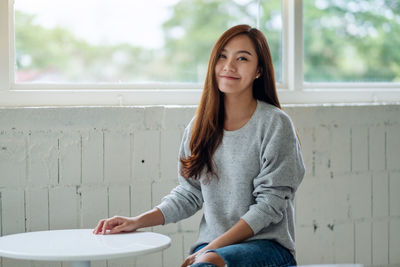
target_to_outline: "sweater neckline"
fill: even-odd
[[[229,136],[235,135],[245,130],[252,122],[256,116],[256,114],[260,108],[260,102],[259,100],[255,100],[257,101],[257,105],[255,110],[248,121],[240,128],[239,129],[230,131],[231,130],[225,130],[224,128],[224,135]]]

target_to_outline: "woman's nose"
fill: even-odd
[[[234,61],[230,59],[227,59],[225,62],[224,67],[224,71],[235,71],[235,68]]]

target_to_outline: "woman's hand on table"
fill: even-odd
[[[108,229],[109,231],[110,229],[110,234],[113,234],[123,232],[131,232],[136,230],[141,227],[139,227],[139,223],[137,218],[131,218],[120,216],[113,216],[115,217],[100,220],[98,224],[93,231],[94,234],[98,234],[100,233],[104,235]]]
[[[112,234],[123,232],[132,232],[140,228],[155,226],[164,224],[165,220],[163,214],[160,209],[154,207],[153,209],[132,218],[120,216],[115,216],[111,218],[100,220],[98,224],[93,231],[94,234],[98,234],[100,233],[105,234],[108,229],[110,232]]]

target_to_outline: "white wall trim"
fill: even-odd
[[[9,90],[10,86],[10,78],[9,74],[10,66],[10,59],[9,55],[10,49],[10,41],[9,43],[10,35],[9,27],[10,23],[10,19],[8,15],[10,13],[9,10],[11,0],[4,0],[0,2],[0,60],[0,91],[4,91]]]
[[[286,37],[286,44],[283,48],[288,49],[284,51],[287,58],[285,61],[286,66],[285,66],[288,88],[290,91],[301,90],[303,81],[303,61],[304,63],[303,54],[303,0],[290,1],[292,0],[283,0],[283,12],[286,17],[286,22],[287,28],[284,28],[283,32]]]
[[[119,106],[144,105],[197,105],[200,100],[202,90],[195,89],[161,90],[149,89],[147,90],[19,90],[0,92],[0,106],[11,107],[42,106]],[[277,90],[281,104],[323,104],[346,103],[400,103],[400,94],[399,90],[382,89],[381,91],[371,90],[342,90],[339,94],[337,90],[319,89],[313,90],[294,91],[284,90]]]

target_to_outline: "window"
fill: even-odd
[[[280,98],[282,104],[356,102],[400,102],[400,55],[398,47],[400,43],[400,2],[396,0],[195,0],[113,1],[64,1],[36,0],[34,5],[28,0],[0,0],[0,89],[0,105],[116,105],[139,104],[198,104],[200,97],[210,51],[217,37],[231,25],[246,23],[257,27],[266,34],[273,57]]]
[[[28,0],[15,0],[15,58],[16,62],[15,79],[17,83],[145,83],[159,82],[168,83],[201,83],[205,77],[210,52],[215,41],[229,26],[244,23],[259,27],[264,30],[268,29],[268,35],[277,68],[278,81],[281,74],[281,0],[260,1],[204,1],[192,0],[178,1],[174,0],[132,1],[116,0],[111,2],[106,0],[86,1],[72,0],[68,1]]]
[[[304,1],[304,80],[308,82],[400,82],[400,53],[399,49],[400,43],[400,1],[364,0],[341,1],[337,0],[321,0],[311,1]]]

